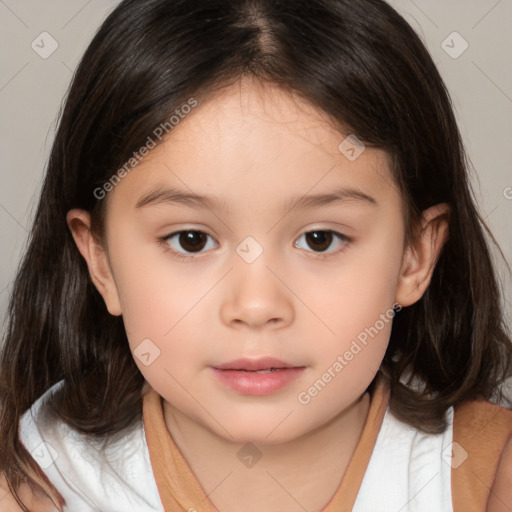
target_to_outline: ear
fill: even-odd
[[[414,240],[411,245],[406,248],[403,259],[396,292],[395,302],[403,306],[408,306],[418,301],[422,296],[430,283],[433,272],[444,244],[448,238],[448,225],[450,213],[450,208],[448,204],[442,203],[423,211],[421,222]]]
[[[107,253],[103,246],[91,232],[91,225],[90,214],[86,210],[74,209],[67,213],[66,220],[79,251],[86,261],[92,281],[104,300],[110,314],[117,316],[121,315],[122,313],[118,292],[113,276]]]

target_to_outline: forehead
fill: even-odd
[[[327,115],[300,98],[274,85],[243,80],[203,101],[177,124],[158,147],[152,150],[122,181],[110,194],[109,201],[115,201],[115,196],[123,196],[123,203],[135,206],[142,195],[159,186],[172,185],[199,194],[212,194],[226,199],[225,203],[236,201],[240,204],[254,202],[257,195],[266,197],[258,203],[269,206],[274,198],[287,198],[301,194],[327,192],[330,188],[343,186],[357,189],[385,200],[397,200],[399,193],[390,173],[388,155],[381,149],[360,146],[349,132],[335,128]]]

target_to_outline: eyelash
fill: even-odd
[[[201,252],[196,253],[192,253],[189,255],[185,255],[182,253],[170,248],[168,243],[170,239],[182,233],[188,233],[190,232],[203,234],[211,238],[211,236],[199,230],[191,229],[186,230],[182,230],[174,232],[158,239],[158,243],[163,247],[166,252],[170,252],[174,256],[184,261],[189,261],[196,258],[195,254],[201,254]],[[339,241],[344,243],[344,247],[336,251],[325,254],[322,252],[314,253],[316,254],[315,258],[323,260],[340,253],[344,252],[353,240],[345,235],[341,233],[332,230],[315,229],[304,232],[301,236],[313,233],[332,233]]]

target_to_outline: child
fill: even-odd
[[[512,413],[502,405],[501,385],[512,372],[512,342],[504,325],[497,282],[482,223],[471,196],[463,147],[446,89],[426,49],[406,22],[382,0],[123,0],[102,25],[79,65],[63,109],[28,247],[13,289],[1,361],[0,471],[5,475],[0,510],[252,512],[257,511],[500,511],[512,508]]]

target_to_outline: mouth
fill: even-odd
[[[219,370],[234,370],[250,372],[267,372],[278,371],[286,369],[303,367],[303,366],[287,363],[272,357],[262,357],[253,359],[247,358],[243,358],[213,366]]]
[[[261,374],[275,372],[287,369],[285,368],[270,368],[268,369],[258,370],[254,370],[238,369],[233,371],[239,371],[249,373]]]
[[[218,381],[228,388],[240,394],[249,395],[267,395],[279,391],[298,379],[306,367],[291,364],[272,358],[265,357],[257,359],[240,359],[211,367]]]

